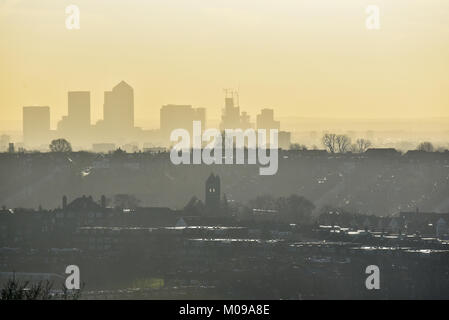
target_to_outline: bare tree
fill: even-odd
[[[322,138],[322,142],[323,144],[330,153],[334,153],[338,150],[336,150],[337,146],[337,135],[332,133],[326,133]]]
[[[78,300],[82,297],[81,296],[83,289],[84,291],[85,283],[83,282],[80,289],[67,289],[67,287],[63,284],[61,287],[62,294],[61,295],[61,299],[64,300]]]
[[[339,153],[345,153],[349,151],[351,144],[351,140],[348,136],[344,135],[337,135],[336,138],[336,142],[337,148]]]
[[[427,152],[432,152],[434,151],[434,147],[432,143],[430,142],[422,142],[417,146],[417,150]]]
[[[58,139],[52,140],[49,146],[51,152],[71,152],[72,150],[71,144],[66,140],[61,138],[62,139]]]
[[[357,139],[355,144],[353,146],[353,151],[359,153],[364,153],[367,149],[371,147],[372,144],[370,140],[365,139],[361,138],[362,139]]]
[[[80,289],[72,290],[68,290],[63,283],[61,293],[53,290],[53,283],[48,280],[31,283],[28,281],[20,281],[15,278],[15,274],[13,277],[7,280],[0,289],[0,300],[51,300],[55,299],[72,300],[76,300],[80,299],[85,284],[83,282]]]
[[[53,284],[49,281],[41,281],[32,285],[29,281],[21,282],[15,279],[15,275],[13,278],[8,280],[0,290],[0,300],[49,300],[53,298],[51,292]]]

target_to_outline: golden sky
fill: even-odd
[[[22,105],[50,105],[53,125],[67,112],[67,90],[91,90],[93,121],[102,117],[103,92],[110,89],[122,79],[134,87],[136,124],[145,127],[157,127],[161,104],[188,104],[207,108],[209,118],[219,118],[223,104],[223,88],[239,88],[241,107],[250,113],[254,122],[257,111],[265,107],[275,108],[276,116],[289,117],[390,118],[449,117],[449,0],[151,0],[0,0],[0,130],[21,129]],[[369,3],[380,6],[381,30],[371,32],[365,28],[365,8]],[[78,5],[81,12],[81,30],[66,30],[65,25],[65,7],[70,4]]]

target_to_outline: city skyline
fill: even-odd
[[[48,104],[43,104],[31,103],[27,105],[20,106],[20,119],[10,121],[14,124],[19,122],[21,125],[13,125],[13,127],[0,127],[0,132],[11,132],[23,130],[23,107],[29,106],[30,107],[47,106],[51,109],[62,109],[60,118],[56,112],[50,116],[50,129],[55,131],[59,127],[61,120],[68,117],[71,112],[74,113],[75,107],[70,111],[70,100],[66,95],[75,94],[81,95],[87,93],[89,102],[89,111],[86,116],[91,125],[93,125],[104,120],[104,112],[105,96],[107,92],[110,92],[108,88],[101,92],[102,100],[94,104],[92,101],[91,96],[100,94],[94,90],[88,88],[85,90],[75,90],[67,89],[65,92],[65,101],[62,106],[55,107]],[[218,126],[223,120],[223,112],[226,108],[226,100],[224,107],[222,103],[215,102],[213,106],[207,107],[203,107],[191,101],[186,101],[178,103],[174,103],[169,99],[158,106],[154,106],[155,109],[153,114],[158,114],[150,119],[139,119],[134,115],[135,126],[144,129],[159,129],[161,121],[160,112],[161,106],[189,106],[199,110],[201,109],[208,114],[208,119]],[[338,121],[370,122],[374,123],[378,121],[405,122],[410,121],[423,120],[429,122],[433,121],[449,123],[449,115],[440,117],[433,116],[421,117],[416,117],[409,115],[405,115],[402,117],[393,117],[386,115],[376,117],[340,116],[332,117],[328,115],[318,116],[312,116],[299,114],[287,116],[277,114],[277,118],[282,119],[288,119],[292,121],[299,119],[323,120],[325,122],[334,119]],[[255,108],[255,113],[251,115],[244,109],[249,109],[245,105],[241,115],[250,117],[249,124],[254,125],[257,121],[257,114],[265,109],[270,110],[278,109],[274,106],[269,107],[263,105]],[[226,99],[227,93],[236,94],[237,107],[239,108],[239,102],[240,92],[236,89],[223,88],[217,90],[219,102],[223,100],[223,94]],[[125,80],[116,80],[110,87],[114,87],[123,82],[127,84]],[[210,111],[214,111],[210,117]],[[94,114],[99,114],[99,116],[94,116]]]
[[[95,151],[113,149],[117,145],[128,145],[129,149],[138,149],[140,144],[150,144],[156,147],[171,147],[170,134],[177,129],[185,129],[191,133],[194,122],[199,121],[202,125],[202,131],[213,126],[207,126],[207,115],[206,108],[194,108],[190,105],[179,105],[171,104],[163,105],[160,109],[159,128],[152,130],[147,130],[134,125],[135,120],[134,111],[134,88],[122,80],[109,91],[104,91],[103,118],[91,123],[91,91],[67,91],[67,114],[58,121],[56,131],[50,127],[51,111],[50,106],[23,106],[23,139],[20,148],[28,148],[41,150],[49,141],[58,138],[68,139],[77,149],[88,150],[92,146]],[[263,108],[255,117],[255,121],[251,123],[251,117],[247,112],[240,109],[238,92],[227,88],[224,92],[224,104],[220,126],[220,130],[231,129],[275,129],[279,131],[280,141],[280,147],[289,149],[291,141],[291,132],[281,131],[280,121],[274,121],[274,109]]]
[[[446,139],[449,133],[443,117],[437,120],[425,119],[353,119],[335,118],[329,126],[328,118],[324,121],[319,118],[295,117],[286,118],[278,116],[272,108],[260,108],[257,114],[248,114],[245,106],[241,107],[239,91],[232,89],[222,89],[222,99],[223,99],[221,120],[211,119],[207,108],[195,107],[191,104],[164,104],[159,109],[159,123],[148,129],[144,126],[135,125],[134,106],[134,88],[122,79],[112,89],[104,91],[103,118],[92,120],[91,91],[67,91],[66,114],[60,119],[53,119],[52,106],[23,106],[23,129],[19,135],[5,131],[1,132],[3,138],[0,146],[3,150],[7,149],[7,141],[15,142],[17,150],[47,150],[49,141],[62,137],[69,140],[75,150],[92,150],[98,152],[108,152],[118,147],[124,148],[129,152],[161,147],[170,147],[173,143],[168,140],[173,129],[182,128],[191,132],[193,121],[201,121],[203,129],[212,128],[221,129],[275,129],[279,131],[279,146],[287,150],[292,143],[314,149],[325,147],[321,141],[321,136],[331,131],[347,135],[354,140],[361,138],[369,139],[377,147],[392,147],[403,151],[412,150],[422,141],[432,141],[438,150],[447,149]],[[51,120],[57,121],[55,130],[51,125]],[[375,126],[379,127],[379,131],[373,130]]]
[[[0,300],[153,300],[148,309],[169,319],[186,317],[229,318],[249,315],[276,319],[282,309],[286,319],[297,313],[293,300],[449,300],[449,0],[51,0],[0,0]]]
[[[28,105],[50,105],[53,109],[52,119],[60,119],[65,113],[65,92],[91,90],[92,121],[102,118],[103,93],[123,78],[132,83],[136,92],[135,99],[136,125],[153,129],[156,123],[160,105],[189,103],[208,109],[210,118],[219,120],[221,111],[222,88],[235,87],[242,95],[241,103],[251,115],[261,108],[276,108],[278,117],[297,117],[381,119],[408,119],[449,117],[448,78],[449,64],[446,58],[449,52],[448,37],[448,2],[439,0],[381,2],[382,24],[378,32],[365,29],[365,1],[348,0],[338,6],[327,0],[281,1],[274,7],[267,1],[259,1],[257,6],[229,0],[225,5],[218,0],[185,4],[181,1],[172,1],[172,6],[166,6],[162,2],[142,3],[134,0],[123,3],[112,1],[79,1],[82,22],[80,30],[68,30],[63,26],[65,1],[43,0],[38,8],[26,1],[4,1],[0,8],[0,46],[1,50],[0,107],[2,111],[1,130],[20,130],[21,108]],[[51,127],[55,128],[57,120],[52,120]]]

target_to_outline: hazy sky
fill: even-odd
[[[238,88],[240,92],[240,105],[253,116],[263,107],[273,107],[278,116],[354,117],[358,118],[449,117],[449,1],[443,0],[193,0],[0,0],[0,130],[21,129],[22,105],[50,105],[53,125],[67,112],[67,90],[90,90],[92,97],[92,117],[95,121],[102,117],[103,92],[110,89],[121,80],[127,81],[135,90],[136,124],[146,127],[157,127],[160,105],[169,103],[190,104],[208,109],[208,118],[219,118],[223,104],[223,88]],[[365,28],[365,9],[368,4],[380,5],[381,30],[371,32]],[[81,30],[65,29],[65,7],[70,4],[78,5],[81,11]]]

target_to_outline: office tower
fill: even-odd
[[[250,116],[245,112],[240,112],[239,99],[238,92],[229,89],[225,89],[225,106],[222,112],[222,116],[220,126],[220,130],[222,131],[226,129],[240,129],[245,130],[253,127],[250,121]]]
[[[68,115],[63,117],[61,121],[58,122],[57,126],[58,136],[66,139],[75,144],[86,144],[86,139],[90,138],[91,129],[90,100],[90,91],[68,91]]]
[[[205,205],[207,212],[213,214],[218,215],[220,211],[220,179],[218,175],[211,174],[206,181],[205,186]]]
[[[24,143],[30,146],[37,146],[43,144],[48,144],[50,129],[50,108],[47,106],[27,106],[23,108],[23,131]]]
[[[245,112],[241,112],[240,119],[240,129],[245,130],[253,127],[250,121],[250,115]]]
[[[225,106],[222,112],[222,118],[220,126],[220,130],[230,129],[241,128],[241,120],[239,102],[238,97],[239,99],[238,93],[229,89],[225,89]]]
[[[266,108],[261,110],[261,112],[257,117],[256,121],[257,129],[264,129],[268,130],[271,129],[275,129],[280,130],[280,122],[274,120],[274,110],[272,109],[266,109]]]
[[[161,133],[164,139],[168,141],[173,130],[181,128],[187,130],[192,136],[193,121],[201,121],[202,130],[206,129],[206,112],[205,108],[194,108],[190,105],[173,105],[171,104],[162,106],[160,113],[160,127]]]
[[[89,128],[91,123],[90,91],[72,91],[68,93],[68,119],[71,127],[77,130],[81,130]]]
[[[133,88],[125,82],[122,81],[111,90],[104,93],[104,120],[103,124],[108,134],[113,136],[116,134],[131,132],[134,128],[134,99]]]

